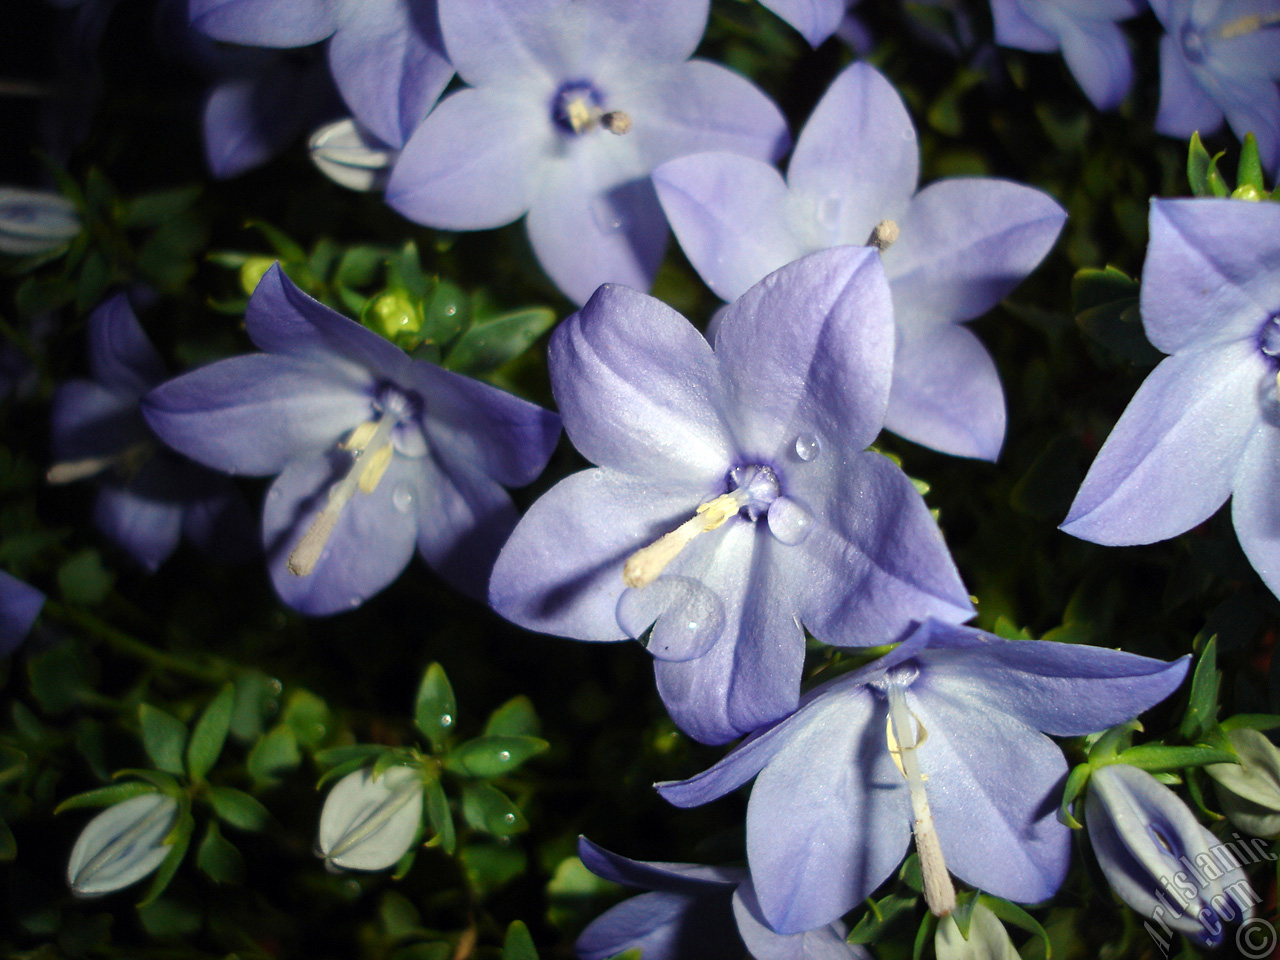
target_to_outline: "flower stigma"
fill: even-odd
[[[750,522],[758,520],[779,497],[779,482],[776,474],[770,467],[753,465],[734,468],[728,475],[734,489],[699,505],[693,517],[647,546],[633,553],[624,564],[623,581],[630,588],[641,588],[653,582],[679,553],[700,534],[717,529],[734,516],[745,511]]]
[[[956,896],[935,829],[925,787],[925,778],[921,772],[916,754],[927,738],[927,729],[910,711],[905,700],[905,688],[916,675],[899,670],[888,675],[883,687],[889,700],[889,711],[886,723],[886,737],[890,754],[895,764],[907,781],[913,814],[913,829],[920,865],[926,903],[934,916],[945,917],[956,909]]]
[[[900,230],[896,222],[890,219],[879,221],[872,230],[865,245],[876,248],[882,253],[886,250],[899,238]]]
[[[617,135],[627,134],[632,127],[632,120],[628,114],[620,110],[603,110],[603,95],[591,82],[583,80],[574,80],[562,84],[552,100],[552,119],[563,131],[576,135],[581,135],[599,126]]]
[[[357,491],[367,494],[375,492],[395,453],[394,438],[395,428],[412,415],[412,401],[393,390],[388,392],[381,405],[381,415],[376,419],[359,424],[339,447],[352,453],[352,464],[342,479],[330,487],[326,504],[289,556],[286,565],[289,572],[297,576],[307,576],[313,572],[345,506]]]

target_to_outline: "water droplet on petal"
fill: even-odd
[[[354,596],[348,599],[348,606],[353,609],[359,607],[363,601],[361,597],[357,596]]]
[[[662,576],[646,587],[625,590],[619,599],[615,614],[620,627],[630,636],[638,639],[652,626],[647,645],[649,652],[659,659],[674,661],[692,660],[705,655],[720,637],[725,623],[724,605],[719,597],[698,580],[679,576]]]
[[[616,233],[622,231],[626,225],[627,221],[625,214],[614,205],[607,197],[599,196],[592,199],[590,206],[592,217],[599,229],[606,234]]]
[[[409,513],[413,506],[414,502],[414,494],[408,483],[401,483],[396,486],[392,493],[392,503],[395,509],[402,513]]]
[[[794,444],[795,453],[802,461],[810,462],[818,458],[821,453],[821,442],[817,436],[805,433],[797,437]]]
[[[777,540],[786,545],[796,545],[805,540],[810,533],[813,525],[813,518],[809,511],[794,500],[785,497],[781,497],[770,506],[767,516],[770,531]]]
[[[446,728],[452,725],[453,719],[451,715],[447,714],[443,714],[439,719],[439,725]]]

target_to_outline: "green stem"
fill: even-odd
[[[105,642],[121,653],[140,659],[158,669],[187,676],[208,683],[220,683],[228,678],[225,669],[200,665],[157,649],[136,639],[112,626],[89,612],[48,600],[43,608],[46,615],[83,629],[95,638]]]

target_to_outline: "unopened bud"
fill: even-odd
[[[83,897],[97,896],[121,889],[140,880],[158,868],[170,850],[163,842],[178,816],[178,804],[171,796],[157,792],[137,796],[106,809],[87,824],[74,845],[67,869],[68,883],[73,893]]]
[[[420,770],[405,766],[392,766],[375,780],[370,769],[357,770],[340,780],[327,797],[320,817],[318,850],[329,866],[342,869],[375,871],[390,868],[409,850],[417,835],[423,812],[423,782]]]
[[[935,934],[935,951],[937,960],[1020,960],[1020,956],[1003,925],[993,912],[980,901],[974,905],[969,922],[968,937],[965,938],[953,916],[944,917],[939,921]]]
[[[38,254],[53,250],[72,240],[81,230],[81,222],[75,205],[65,197],[57,193],[4,186],[0,186],[0,252],[21,256]]]
[[[361,192],[380,190],[385,187],[398,152],[383,145],[360,129],[353,119],[348,118],[322,127],[313,133],[308,144],[311,158],[316,167],[333,181],[346,188]]]
[[[1235,826],[1257,837],[1275,838],[1280,836],[1280,749],[1262,733],[1254,729],[1241,728],[1226,734],[1240,760],[1239,764],[1226,763],[1207,765],[1205,770],[1215,781],[1216,792],[1223,811]]]

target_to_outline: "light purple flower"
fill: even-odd
[[[389,146],[400,147],[430,110],[453,75],[452,67],[444,54],[434,0],[189,0],[192,25],[215,39],[253,46],[290,48],[310,45],[328,39],[329,66],[343,98],[362,125]]]
[[[1143,270],[1140,303],[1144,329],[1153,346],[1170,355],[1150,373],[1115,426],[1085,478],[1062,529],[1076,537],[1108,545],[1144,544],[1173,537],[1208,519],[1231,496],[1234,526],[1246,556],[1272,591],[1280,595],[1280,511],[1274,494],[1280,484],[1280,403],[1276,402],[1280,351],[1280,204],[1226,199],[1154,199],[1150,211],[1150,241]]]
[[[1037,52],[1052,52],[1060,49],[1072,74],[1094,106],[1101,110],[1110,110],[1120,105],[1132,83],[1132,61],[1127,41],[1117,22],[1139,15],[1145,8],[1144,0],[991,0],[996,42],[1003,46]]]
[[[761,0],[762,4],[790,24],[805,37],[811,46],[815,48],[834,33],[841,25],[847,9],[856,4],[857,0],[785,0]]]
[[[324,615],[355,607],[398,577],[416,549],[446,581],[473,595],[482,595],[494,557],[517,517],[505,487],[527,484],[543,470],[560,433],[556,415],[490,386],[411,358],[385,339],[305,295],[275,265],[264,276],[250,300],[246,320],[249,337],[265,352],[223,360],[174,379],[151,393],[143,406],[149,423],[166,442],[196,460],[226,472],[277,476],[268,493],[262,521],[272,582],[284,602],[309,615]]]
[[[620,286],[605,285],[553,334],[548,355],[553,390],[573,444],[597,467],[565,478],[532,506],[502,552],[490,585],[490,602],[499,613],[529,629],[582,640],[613,641],[649,634],[660,694],[678,725],[703,742],[725,742],[789,712],[797,704],[807,628],[827,643],[865,646],[897,639],[915,620],[931,615],[960,621],[973,615],[968,596],[925,504],[903,472],[878,453],[864,451],[880,429],[888,394],[894,342],[887,287],[874,250],[846,246],[811,255],[770,275],[727,309],[714,350],[684,318],[654,298]]]
[[[616,905],[590,924],[574,944],[579,960],[604,960],[630,949],[640,949],[645,960],[742,960],[745,952],[756,960],[871,960],[865,949],[845,943],[846,929],[840,921],[789,936],[776,934],[764,922],[745,869],[674,863],[639,862],[611,853],[580,836],[579,853],[585,866],[600,878],[650,891]]]
[[[714,293],[731,301],[769,272],[809,252],[843,244],[868,244],[879,223],[891,220],[900,235],[881,255],[891,288],[898,339],[886,429],[943,452],[994,460],[1002,446],[1006,419],[1003,395],[994,364],[979,340],[961,323],[988,311],[1035,267],[1055,241],[1066,214],[1048,195],[1026,186],[988,178],[958,178],[937,182],[916,194],[919,158],[915,132],[900,96],[875,69],[857,62],[836,78],[802,131],[784,179],[772,165],[720,152],[669,161],[653,174],[659,197],[685,253]]]
[[[1161,88],[1156,131],[1185,139],[1198,130],[1204,136],[1220,128],[1224,118],[1241,140],[1249,132],[1255,133],[1263,166],[1274,174],[1280,170],[1280,93],[1275,82],[1280,76],[1280,0],[1151,0],[1152,8],[1166,30],[1160,46]]]
[[[757,776],[746,815],[748,864],[765,919],[780,934],[810,929],[839,917],[873,893],[903,859],[914,830],[928,903],[937,914],[955,906],[949,873],[984,891],[1019,902],[1036,902],[1052,896],[1068,873],[1071,831],[1055,818],[1067,766],[1060,749],[1044,735],[1073,736],[1098,731],[1135,716],[1175,691],[1188,669],[1188,657],[1170,664],[1114,650],[1041,641],[1007,641],[975,629],[929,620],[886,657],[809,692],[795,714],[749,738],[716,765],[689,780],[657,785],[662,796],[681,807],[705,804]]]
[[[665,160],[697,151],[719,149],[768,160],[778,158],[789,143],[784,118],[770,100],[748,80],[715,63],[688,59],[702,36],[709,12],[707,0],[440,0],[440,17],[447,48],[461,78],[471,85],[444,98],[406,146],[391,176],[387,197],[392,206],[415,222],[455,231],[500,227],[528,213],[527,230],[538,261],[565,294],[581,305],[603,281],[648,289],[663,255],[668,230],[647,174]]]
[[[1252,907],[1262,900],[1251,888],[1241,867],[1244,862],[1254,862],[1256,855],[1244,860],[1200,823],[1178,796],[1147,772],[1126,764],[1109,764],[1092,772],[1085,807],[1087,832],[1100,865],[1114,892],[1146,920],[1145,927],[1160,943],[1162,930],[1166,951],[1175,930],[1203,946],[1216,946],[1223,942],[1224,922],[1238,921],[1252,915]]]
[[[249,550],[251,521],[240,495],[228,480],[165,449],[144,421],[139,403],[146,392],[169,377],[163,362],[143,330],[123,292],[107,300],[91,314],[88,323],[90,364],[93,380],[74,379],[61,384],[54,394],[51,415],[53,464],[47,475],[51,484],[94,478],[99,486],[93,516],[98,529],[151,572],[173,553],[183,535],[203,548],[241,556]]]
[[[12,653],[28,635],[46,599],[42,592],[5,572],[0,570],[0,656],[6,656]]]

